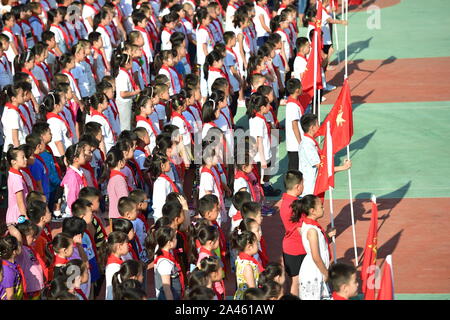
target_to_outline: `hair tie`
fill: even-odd
[[[27,219],[26,220],[25,216],[21,215],[22,216],[19,216],[18,220],[18,224],[20,224],[24,223]]]
[[[53,92],[51,92],[48,94],[52,97],[54,105],[56,105],[56,102]]]
[[[31,52],[31,50],[28,50],[26,51],[25,62],[27,62],[30,56]]]
[[[238,235],[242,235],[242,230],[240,229],[238,229]]]
[[[207,100],[210,101],[214,102],[213,103],[213,109],[217,108],[216,107],[216,103],[215,100],[211,99]]]
[[[117,280],[120,282],[118,283],[122,283],[122,281],[120,273],[118,273]]]

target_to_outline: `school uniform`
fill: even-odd
[[[86,75],[85,70],[81,64],[82,63],[76,63],[74,68],[70,70],[74,78],[78,81],[77,86],[78,84],[78,89],[80,93],[81,98],[83,98],[91,96],[90,94],[91,88],[90,90],[90,85]]]
[[[247,33],[243,31],[240,27],[239,27],[235,29],[236,38],[240,34],[244,35],[243,36],[243,49],[245,56],[244,58],[248,61],[250,57],[251,47],[251,42],[250,38]],[[238,61],[239,70],[241,75],[246,76],[246,70],[244,70],[244,61],[241,55],[240,50],[240,42],[236,39],[236,43],[233,49],[236,54]]]
[[[88,33],[89,33],[93,32],[93,28],[87,19],[90,18],[92,18],[92,22],[93,20],[95,15],[99,12],[97,8],[93,5],[87,4],[86,3],[83,5],[82,12],[82,16],[83,22],[86,28]]]
[[[137,86],[134,81],[130,72],[124,69],[125,68],[121,68],[115,82],[116,86],[116,101],[119,113],[121,129],[121,131],[126,130],[130,130],[131,124],[131,116],[132,98],[123,98],[120,96],[120,92],[130,92],[136,90]]]
[[[182,137],[184,146],[191,148],[190,147],[192,143],[193,143],[191,135],[193,132],[192,133],[192,128],[185,118],[181,115],[177,113],[173,112],[172,116],[171,123],[179,128],[179,133]]]
[[[155,278],[155,286],[156,296],[158,300],[166,300],[166,299],[162,284],[162,277],[160,276],[166,275],[164,276],[170,275],[171,281],[170,287],[174,300],[178,300],[182,299],[184,291],[184,276],[182,272],[181,268],[179,264],[174,257],[172,253],[162,250],[162,255],[157,257],[154,261],[155,270],[154,274]]]
[[[17,204],[17,198],[16,193],[22,191],[23,195],[23,200],[25,204],[26,195],[28,195],[29,189],[26,183],[23,175],[20,170],[16,170],[11,167],[8,172],[7,188],[8,192],[8,206],[6,214],[6,223],[9,224],[14,223],[15,225],[18,221],[18,217],[22,215]]]
[[[7,103],[4,108],[1,120],[5,137],[3,149],[4,152],[7,152],[9,144],[13,144],[12,135],[12,130],[14,129],[18,130],[18,134],[19,144],[24,144],[26,136],[31,132],[31,127],[28,123],[23,112],[17,107],[9,103]]]
[[[144,57],[147,63],[148,64],[149,64],[154,61],[153,60],[152,51],[153,49],[151,36],[150,35],[146,29],[136,26],[134,28],[135,31],[139,31],[141,34],[144,40],[144,44],[142,48],[143,49]]]
[[[89,115],[86,115],[85,123],[91,122],[95,122],[101,124],[102,134],[104,138],[104,142],[106,151],[107,152],[112,148],[110,147],[114,146],[116,141],[114,133],[113,128],[107,117],[102,113],[98,112],[97,110],[91,109]]]
[[[81,169],[78,169],[71,165],[70,165],[67,170],[65,175],[60,184],[64,189],[64,194],[66,201],[67,206],[65,213],[71,215],[71,207],[73,203],[78,199],[78,195],[81,189],[88,186],[88,183]]]
[[[95,31],[100,33],[103,43],[103,47],[106,57],[107,61],[111,61],[112,53],[113,49],[112,44],[112,39],[113,35],[108,31],[107,27],[100,24],[99,24]]]
[[[156,106],[155,104],[155,112],[156,112],[158,116],[158,120],[163,122],[164,125],[167,124],[167,120],[165,106],[165,102],[164,104],[160,103],[159,102]]]
[[[226,7],[225,22],[225,31],[234,31],[234,29],[233,18],[236,11],[239,7],[240,6],[236,3],[234,4],[228,4],[227,9]]]
[[[64,55],[64,53],[68,53],[71,46],[69,35],[67,33],[60,25],[51,24],[50,29],[55,35],[55,40],[58,47],[61,51]]]
[[[37,80],[41,82],[47,92],[49,91],[49,87],[51,82],[51,78],[46,68],[43,63],[37,64],[36,62],[35,66],[32,71]],[[1,69],[1,64],[0,67]]]
[[[300,75],[304,73],[306,70],[307,65],[307,61],[306,57],[299,53],[296,57],[294,61],[294,68],[293,72],[292,77],[300,80],[301,82],[301,77]]]
[[[269,34],[262,26],[262,24],[260,20],[261,15],[262,16],[266,26],[270,29],[270,24],[271,14],[267,6],[268,5],[263,6],[263,7],[255,3],[255,17],[253,18],[253,22],[255,26],[256,31],[257,43],[258,47],[262,46],[265,40],[268,38]]]
[[[313,194],[314,190],[317,172],[317,166],[320,162],[319,150],[318,143],[309,135],[305,134],[299,146],[299,170],[303,175],[303,179],[304,189],[302,195],[302,197],[308,194]]]
[[[297,121],[297,125],[302,141],[304,134],[303,130],[301,127],[300,120],[303,114],[302,107],[297,99],[289,97],[287,101],[286,108],[286,117],[285,115],[286,123],[286,149],[288,153],[289,162],[289,166],[288,166],[290,170],[297,170],[299,161],[298,156],[299,144],[295,135],[292,125],[293,121]]]
[[[265,120],[266,119],[256,116],[249,119],[250,136],[254,137],[256,141],[258,137],[262,137],[263,139],[264,155],[266,162],[269,162],[272,156],[271,149],[271,145],[268,126]],[[261,162],[262,160],[260,156],[259,152],[257,152],[254,158],[254,162]]]
[[[165,174],[161,174],[155,181],[153,187],[153,194],[152,203],[153,203],[152,207],[154,211],[153,216],[155,221],[161,217],[162,217],[162,208],[166,201],[167,195],[172,192],[178,192],[179,190],[175,183],[169,176]]]
[[[18,38],[14,32],[11,29],[4,27],[2,31],[2,34],[6,35],[8,37],[10,44],[8,50],[3,53],[6,54],[7,59],[11,62],[11,69],[13,69],[12,62],[13,62],[16,55],[13,50],[12,47],[11,43],[14,43],[19,51],[20,49],[19,42]]]
[[[92,50],[97,53],[97,58],[95,59],[96,65],[95,71],[97,78],[98,81],[101,81],[106,74],[106,66],[107,64],[105,58],[102,53],[100,49],[95,49],[97,48],[92,47]]]
[[[170,80],[169,95],[172,96],[172,95],[180,93],[182,86],[182,78],[180,74],[172,67],[170,67],[163,65],[159,71],[158,74],[163,74],[167,76]]]
[[[72,140],[73,144],[78,142],[78,138],[76,132],[76,122],[77,124],[76,117],[76,113],[75,108],[72,112],[71,106],[72,108],[71,104],[74,103],[71,99],[64,107],[61,113],[60,114],[65,121],[69,124],[70,129],[73,134]]]
[[[231,67],[235,67],[239,74],[239,68],[237,68],[238,58],[237,54],[236,53],[233,48],[228,48],[227,46],[226,51],[226,55],[224,59],[224,65],[226,70],[231,87],[232,88],[230,88],[233,93],[238,92],[240,88],[240,84],[239,82],[231,71]]]
[[[22,44],[25,50],[33,48],[35,44],[35,38],[32,27],[31,27],[30,23],[26,20],[16,20],[17,25],[19,26],[21,30],[21,34]]]
[[[52,135],[52,141],[48,145],[51,149],[54,156],[58,157],[62,156],[58,150],[56,146],[55,141],[61,141],[65,149],[72,145],[72,140],[73,134],[68,123],[59,115],[53,113],[49,113],[47,116],[47,122],[49,125]]]
[[[199,199],[200,199],[209,192],[217,196],[219,200],[220,209],[220,213],[217,218],[217,221],[219,225],[226,220],[225,214],[225,210],[224,197],[221,182],[220,174],[217,169],[213,167],[209,169],[204,165],[200,170],[200,178],[199,195]]]
[[[215,43],[219,43],[223,42],[223,32],[224,32],[220,21],[218,19],[213,19],[208,27],[210,31],[213,36],[214,40]]]
[[[153,122],[148,118],[143,118],[145,117],[138,115],[140,116],[136,116],[136,128],[141,127],[145,128],[148,134],[150,139],[150,143],[148,146],[150,153],[152,152],[156,145],[156,138],[159,133],[155,127],[155,123],[151,123]]]
[[[93,60],[92,56],[87,56],[84,61],[83,61],[79,63],[83,70],[87,83],[87,88],[86,86],[87,92],[87,96],[91,96],[95,94],[96,90],[96,80],[95,82],[96,73],[95,69],[93,67]]]
[[[107,192],[109,199],[109,219],[122,218],[118,210],[118,202],[121,197],[125,197],[129,195],[130,188],[128,187],[125,175],[119,171],[113,170],[111,172],[109,181],[107,187]]]
[[[141,65],[138,59],[133,59],[132,68],[132,72],[133,76],[136,72],[137,73],[138,83],[141,90],[143,90],[148,83],[148,80],[147,75]]]
[[[172,45],[170,41],[170,38],[173,33],[173,31],[166,28],[164,28],[161,33],[161,50],[170,50],[172,49]]]
[[[201,115],[195,106],[189,106],[182,114],[186,119],[193,129],[194,133],[194,138],[197,133],[198,133],[202,131],[202,124]]]
[[[120,270],[122,262],[124,261],[112,254],[108,258],[105,270],[105,277],[106,283],[105,296],[105,300],[113,300],[113,294],[112,279],[115,273],[116,273]]]
[[[292,56],[292,49],[289,36],[288,35],[285,29],[277,29],[276,32],[277,33],[280,35],[284,46],[284,52],[286,57],[288,61],[286,62],[290,62],[289,61]]]
[[[206,98],[208,90],[206,79],[204,77],[203,66],[205,62],[206,56],[203,50],[203,44],[207,44],[207,53],[209,54],[213,49],[214,43],[215,45],[213,36],[209,30],[209,29],[203,26],[199,26],[196,31],[197,47],[196,53],[197,55],[197,63],[200,67],[201,72],[200,73],[200,87],[202,96]]]

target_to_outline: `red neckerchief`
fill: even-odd
[[[14,110],[19,114],[20,118],[22,121],[25,127],[27,128],[28,132],[31,132],[31,129],[27,121],[27,120],[24,115],[21,111],[18,106],[13,105],[13,104],[8,102],[4,105],[9,109]]]
[[[70,47],[70,42],[69,37],[66,33],[61,26],[53,24],[50,25],[60,30],[63,36],[67,49],[71,48]]]
[[[144,188],[145,184],[144,175],[142,171],[139,166],[139,165],[134,157],[129,160],[129,161],[133,163],[133,164],[136,168],[136,171],[138,175],[141,182],[142,188]],[[135,178],[135,182],[137,186],[138,184]],[[132,172],[134,171],[132,170],[131,170]]]
[[[19,47],[19,43],[17,37],[12,31],[12,30],[7,27],[5,27],[2,29],[8,32],[12,35],[14,43],[15,43],[17,49],[21,48]]]
[[[267,253],[267,247],[265,239],[262,235],[261,238],[260,243],[261,247],[261,250],[259,250],[259,257],[261,258],[262,264],[264,267],[268,264],[269,260]]]
[[[75,85],[78,92],[80,93],[80,90],[75,78],[71,72],[65,69],[61,70],[61,73],[65,74],[70,77]]]
[[[80,288],[74,288],[74,291],[81,296],[83,300],[88,300],[88,299],[84,293]]]
[[[302,218],[301,217],[301,221],[302,225],[304,223],[315,226],[320,229],[324,237],[328,247],[328,250],[330,259],[331,261],[331,254],[330,245],[327,234],[326,233],[322,226],[316,221],[307,217],[304,214]]]
[[[129,252],[131,253],[133,260],[139,261],[139,257],[137,253],[133,247],[131,243],[132,242],[128,242],[128,244]]]
[[[60,265],[66,265],[69,261],[68,259],[60,257],[59,255],[55,255],[54,259],[53,266]]]
[[[129,71],[122,67],[120,67],[120,70],[124,71],[127,74],[132,85],[133,90],[137,90],[139,89],[132,76]]]
[[[180,278],[181,290],[182,288],[181,297],[185,296],[184,295],[185,286],[184,279],[184,275],[183,273],[180,265],[173,255],[169,252],[165,250],[161,249],[162,255],[157,256],[155,260],[154,261],[154,265],[156,266],[158,261],[162,258],[168,259],[169,260],[173,263],[174,263]]]
[[[46,151],[52,156],[54,162],[55,168],[57,172],[59,178],[61,181],[62,177],[63,177],[61,168],[56,159],[56,158],[53,154],[53,152],[51,148],[47,145],[46,147]]]
[[[230,6],[234,8],[236,11],[239,7],[239,5],[237,4],[230,4],[229,2],[228,6]]]
[[[93,184],[96,189],[98,189],[98,184],[97,180],[95,176],[95,172],[93,168],[89,162],[87,162],[87,163],[81,166],[81,167],[90,172],[92,178]]]
[[[148,31],[144,28],[137,26],[135,26],[134,29],[141,32],[145,33],[150,49],[153,49],[153,46],[151,36]]]
[[[257,6],[264,10],[267,14],[270,20],[272,18],[271,14],[267,6],[268,5],[264,5],[264,7],[257,4],[256,4]]]
[[[51,75],[49,74],[48,73],[45,67],[41,65],[44,63],[36,63],[36,66],[40,68],[43,71],[46,78],[47,82],[50,88],[51,80]]]
[[[302,113],[303,114],[304,114],[304,110],[298,99],[299,98],[295,99],[290,96],[289,96],[287,100],[287,103],[293,103],[297,105],[300,109]]]
[[[22,168],[21,170],[26,173],[29,177],[32,183],[32,189],[35,191],[39,190],[38,189],[38,188],[37,182],[34,177],[31,173],[30,169],[27,166],[26,168]]]
[[[256,191],[247,174],[240,170],[237,170],[235,174],[235,180],[239,178],[243,178],[247,183],[247,184],[249,187],[253,202],[254,200],[255,202],[257,198]]]
[[[304,55],[300,53],[299,54],[298,52],[297,57],[300,57],[306,61],[307,61],[306,57]]]
[[[254,25],[252,24],[247,27],[247,28],[250,33],[250,36],[253,38],[251,39],[255,39],[256,35],[256,30],[254,31],[252,26]]]
[[[242,211],[236,211],[235,215],[232,217],[233,221],[235,221],[242,220],[243,218],[241,212]]]
[[[242,260],[246,260],[251,262],[258,266],[258,268],[260,273],[264,271],[264,268],[260,262],[258,261],[253,257],[243,252],[240,252],[239,254],[239,258]]]
[[[34,154],[34,157],[40,161],[44,167],[45,169],[45,174],[48,175],[49,173],[49,172],[48,168],[43,159],[39,154]]]
[[[228,83],[229,87],[231,87],[229,78],[227,73],[225,72],[221,69],[219,69],[211,66],[207,69],[210,71],[214,72],[218,72],[221,76],[221,77],[226,78],[226,79]]]
[[[290,37],[288,35],[283,29],[279,28],[275,31],[279,31],[283,33],[286,37],[286,39],[289,45],[290,54],[292,55],[292,50],[293,50],[291,45],[290,42]]]
[[[22,286],[23,288],[23,292],[26,293],[26,282],[25,277],[23,271],[23,270],[20,265],[16,263],[12,263],[6,260],[2,260],[2,265],[10,267],[10,265],[12,265],[16,267],[18,272],[19,272],[21,279]]]
[[[146,148],[141,147],[137,146],[135,150],[138,150],[144,153],[146,157],[150,156],[151,155]]]
[[[213,178],[219,192],[220,196],[219,201],[220,199],[220,203],[223,203],[223,192],[222,187],[220,182],[220,178],[215,175],[212,171],[212,170],[205,166],[203,166],[201,170],[201,173],[206,173],[210,174]]]
[[[215,44],[214,38],[212,34],[211,35],[211,31],[206,27],[202,25],[200,25],[198,29],[200,29],[198,30],[202,29],[206,30],[210,39],[212,43],[212,46],[216,45]]]
[[[162,65],[161,68],[162,69],[166,70],[168,73],[171,81],[171,85],[174,91],[175,89],[175,83],[174,78],[172,75],[171,71],[175,72],[175,73],[177,76],[179,83],[180,88],[184,87],[183,86],[182,76],[172,67],[169,67],[165,65]]]
[[[133,62],[135,62],[139,67],[142,79],[143,79],[145,86],[149,85],[148,84],[147,76],[144,69],[141,65],[139,59],[135,58],[133,58]]]
[[[136,124],[139,121],[143,121],[147,123],[150,126],[153,133],[155,137],[158,135],[156,130],[153,125],[153,124],[150,119],[140,115],[137,115],[136,118]]]
[[[107,65],[105,57],[104,57],[102,52],[101,50],[94,47],[92,47],[93,51],[98,52],[96,53],[102,57],[102,61],[105,68],[106,68]]]
[[[194,131],[192,127],[185,117],[181,114],[176,111],[172,111],[171,118],[172,119],[176,117],[177,117],[181,118],[184,122],[188,130],[188,131],[191,135],[191,143],[194,143],[193,135]]]
[[[110,128],[112,135],[113,133],[113,138],[114,142],[116,142],[114,129],[113,128],[110,122],[106,116],[102,113],[95,109],[91,107],[90,109],[90,113],[91,117],[96,116],[96,115],[99,116],[105,120],[108,124]]]
[[[39,87],[39,82],[35,76],[34,76],[32,72],[24,67],[21,70],[21,72],[23,72],[29,75],[32,79],[39,91],[40,93],[41,91]]]
[[[251,47],[250,40],[249,36],[248,35],[245,31],[241,29],[242,34],[244,35],[245,41],[249,49]]]
[[[46,225],[47,226],[44,226],[40,234],[47,242],[51,242],[53,240],[50,227]]]
[[[116,256],[117,255],[112,254],[107,258],[107,262],[106,265],[108,265],[114,263],[121,265],[124,261]]]
[[[32,28],[30,23],[28,20],[22,19],[23,20],[18,20],[17,22],[20,27],[22,31],[23,37],[25,43],[23,44],[27,47],[24,49],[28,49],[28,45],[26,42],[26,35],[24,32],[24,28],[23,30],[22,24],[24,24],[28,26],[32,34],[33,40],[36,44],[37,40],[36,37],[34,33],[34,29]]]
[[[25,245],[23,246],[25,246],[30,250],[38,262],[42,269],[44,275],[47,280],[49,279],[49,272],[48,268],[45,263],[41,256],[39,256],[33,248],[29,246]]]
[[[149,225],[147,218],[140,212],[137,217],[139,219],[143,222],[145,226],[146,232],[148,232],[150,226]]]
[[[176,185],[169,176],[164,173],[162,173],[158,176],[168,181],[172,188],[173,193],[174,192],[177,192],[178,194],[179,191],[177,186]]]
[[[91,70],[92,76],[93,74],[94,80],[98,81],[97,80],[97,73],[95,69],[94,71],[94,68],[88,56],[86,56],[85,59],[85,61],[89,66]]]
[[[164,31],[165,31],[171,35],[174,33],[173,31],[168,29],[169,28],[164,27],[163,30]]]
[[[25,182],[24,176],[23,176],[22,172],[19,172],[21,171],[11,167],[9,170],[9,172],[17,175],[21,176],[23,181]]]
[[[226,240],[225,235],[222,229],[219,225],[216,220],[214,221],[212,221],[212,225],[216,226],[219,232],[219,246],[221,258],[221,260],[224,265],[224,271],[226,274],[226,262],[225,258],[226,252]]]
[[[99,24],[97,29],[100,28],[102,28],[106,33],[110,39],[110,42],[113,37],[109,32],[107,28],[105,28],[107,27],[101,24]]]
[[[114,119],[117,119],[118,115],[118,109],[116,103],[113,99],[109,99],[109,106],[111,107],[111,111],[113,112]]]
[[[29,118],[31,123],[31,113],[29,109],[30,109],[28,104],[24,103],[25,104],[21,104],[19,107],[20,110],[20,107],[24,107],[23,108],[27,114],[28,116],[28,120]],[[34,109],[34,104],[33,107]]]
[[[199,252],[200,253],[204,253],[208,256],[206,257],[210,257],[214,255],[213,254],[210,250],[208,250],[202,246],[201,245]]]
[[[212,21],[216,21],[219,26],[220,30],[221,31],[219,31],[222,36],[224,32],[221,21],[220,22],[219,18],[217,18]],[[215,1],[218,2],[218,0]]]
[[[125,181],[127,185],[128,191],[130,192],[132,191],[132,187],[128,185],[128,182],[126,178],[125,174],[124,174],[121,172],[117,170],[111,170],[110,175],[110,179],[111,179],[115,176],[121,176]]]
[[[268,133],[269,141],[271,141],[271,128],[270,124],[269,124],[264,116],[265,115],[263,115],[258,112],[255,114],[255,118],[256,117],[263,119],[267,129]]]
[[[236,54],[233,49],[233,48],[226,47],[226,51],[229,52],[234,56],[236,63],[238,62],[238,59]]]
[[[79,175],[82,181],[84,187],[88,187],[88,182],[86,178],[81,170],[79,170],[80,172],[79,172],[75,170],[69,166],[70,167],[66,170],[70,170],[74,171],[77,175]],[[81,174],[79,173],[81,172]]]
[[[320,149],[319,144],[312,136],[307,133],[304,133],[304,136],[309,138],[313,141],[314,141],[316,148],[319,152]]]
[[[337,293],[335,292],[333,292],[332,295],[333,300],[348,300],[348,299],[343,297]]]

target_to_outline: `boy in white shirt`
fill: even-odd
[[[292,78],[295,78],[300,80],[300,82],[303,75],[303,74],[306,70],[307,65],[307,61],[311,48],[310,44],[307,38],[305,37],[299,37],[296,42],[297,52],[297,56],[295,57],[294,64],[294,69],[292,74]]]
[[[286,147],[288,154],[288,170],[298,170],[299,163],[298,152],[299,145],[303,138],[304,133],[300,124],[300,120],[303,114],[302,107],[298,99],[302,92],[300,80],[294,78],[288,80],[286,84],[286,90],[289,95],[287,100],[286,109]]]
[[[320,164],[319,145],[315,139],[313,138],[319,128],[318,120],[316,115],[309,113],[302,116],[300,121],[302,129],[305,133],[303,138],[299,146],[299,171],[302,172],[304,181],[304,189],[301,197],[314,193],[315,184],[317,176],[317,169],[319,164]],[[352,165],[351,161],[346,159],[342,166],[336,166],[333,172],[337,172],[349,169]]]

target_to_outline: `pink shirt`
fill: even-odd
[[[66,213],[71,213],[71,206],[78,198],[79,192],[84,186],[82,178],[82,172],[74,167],[73,166],[69,166],[64,177],[61,182],[61,186],[64,187],[64,194],[66,198],[67,207],[66,209]]]
[[[118,210],[118,203],[120,198],[129,195],[127,183],[123,177],[119,175],[116,175],[109,179],[107,190],[109,201],[109,218],[121,218],[120,214]]]
[[[8,189],[8,207],[6,215],[6,224],[14,223],[18,223],[18,219],[21,214],[17,204],[16,192],[23,191],[23,202],[25,205],[25,200],[28,193],[28,189],[25,182],[21,176],[14,173],[8,172],[8,179],[7,183]]]
[[[21,255],[17,256],[16,261],[21,267],[23,271],[26,282],[26,287],[28,293],[39,291],[44,288],[44,277],[42,268],[37,258],[31,249],[23,245]]]

